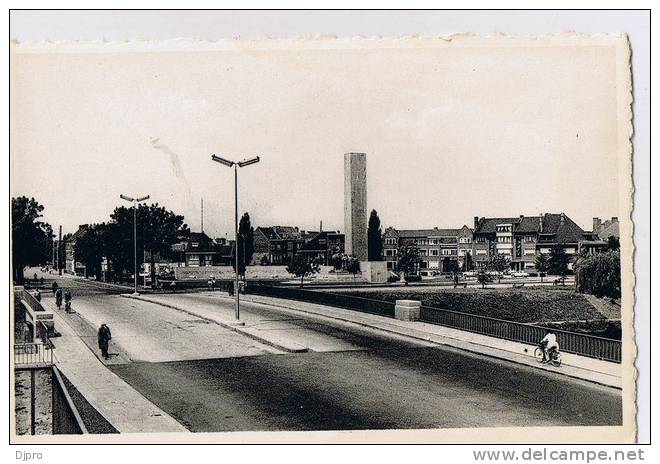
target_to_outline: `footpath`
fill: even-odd
[[[44,298],[41,303],[53,311],[56,329],[62,335],[51,340],[54,346],[54,361],[59,370],[65,375],[87,401],[120,433],[189,432],[186,428],[148,400],[106,367],[92,350],[91,346],[83,340],[84,336],[79,335],[69,323],[66,316],[56,309],[52,299]]]
[[[304,302],[252,295],[242,295],[241,300],[263,305],[274,310],[308,314],[319,318],[350,323],[375,330],[422,341],[457,348],[465,351],[500,359],[555,373],[620,389],[622,388],[622,370],[620,364],[562,352],[562,365],[558,367],[540,363],[533,357],[534,346],[422,322],[408,322],[351,310]],[[193,305],[174,294],[156,295],[134,297],[130,295],[123,296],[136,298],[183,311],[196,316],[214,321],[222,325],[230,323],[232,315],[230,310],[215,307],[212,311],[202,305]],[[208,292],[207,295],[228,300],[234,299],[220,292]],[[265,336],[256,329],[240,328],[234,330],[249,330],[254,338]],[[259,341],[269,343],[263,339]]]

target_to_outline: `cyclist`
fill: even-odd
[[[549,362],[552,358],[552,356],[555,351],[559,352],[559,345],[557,341],[557,338],[554,332],[551,329],[540,342],[544,352],[544,357],[543,362]]]

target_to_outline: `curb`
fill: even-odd
[[[472,349],[468,347],[461,347],[445,342],[434,340],[430,337],[424,337],[402,332],[389,328],[376,327],[365,322],[356,321],[343,317],[317,313],[319,312],[309,311],[303,309],[293,308],[281,304],[251,300],[254,303],[269,305],[280,308],[332,319],[357,325],[363,327],[369,328],[413,339],[461,350],[467,352],[495,359],[503,360],[517,364],[548,372],[553,372],[568,377],[596,384],[615,389],[622,390],[622,386],[591,379],[586,379],[576,375],[553,369],[547,369],[540,365],[522,362],[505,356],[501,356],[491,353],[485,353],[476,349]],[[481,345],[477,343],[462,341],[462,343],[485,347],[492,349],[497,349],[485,345]],[[449,337],[444,337],[452,340],[456,340]],[[443,337],[439,334],[438,337]]]
[[[121,297],[138,300],[180,311],[193,316],[216,324],[245,336],[259,342],[285,352],[292,353],[302,353],[310,351],[308,347],[296,343],[286,344],[286,345],[263,337],[255,333],[251,329],[246,327],[233,325],[217,319],[207,317],[175,305],[129,294],[120,294]]]

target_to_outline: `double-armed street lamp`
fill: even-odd
[[[235,251],[235,274],[234,285],[235,307],[235,317],[237,324],[240,320],[239,299],[239,281],[238,277],[239,269],[238,234],[238,177],[237,170],[240,166],[242,168],[259,162],[261,160],[258,156],[254,158],[248,159],[238,162],[228,160],[212,154],[212,160],[230,168],[234,167],[235,201],[235,243],[234,247]]]
[[[136,213],[137,209],[137,203],[144,201],[151,197],[148,195],[138,198],[134,198],[126,196],[127,195],[120,194],[120,198],[127,201],[132,203],[134,212],[134,291],[133,295],[139,295],[138,291],[137,276],[137,234],[136,229],[137,217]]]

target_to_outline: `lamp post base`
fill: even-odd
[[[240,327],[245,326],[245,322],[238,320],[232,320],[234,321],[227,322],[227,325]]]
[[[135,291],[130,295],[133,296],[139,296],[140,294],[139,292]]]

